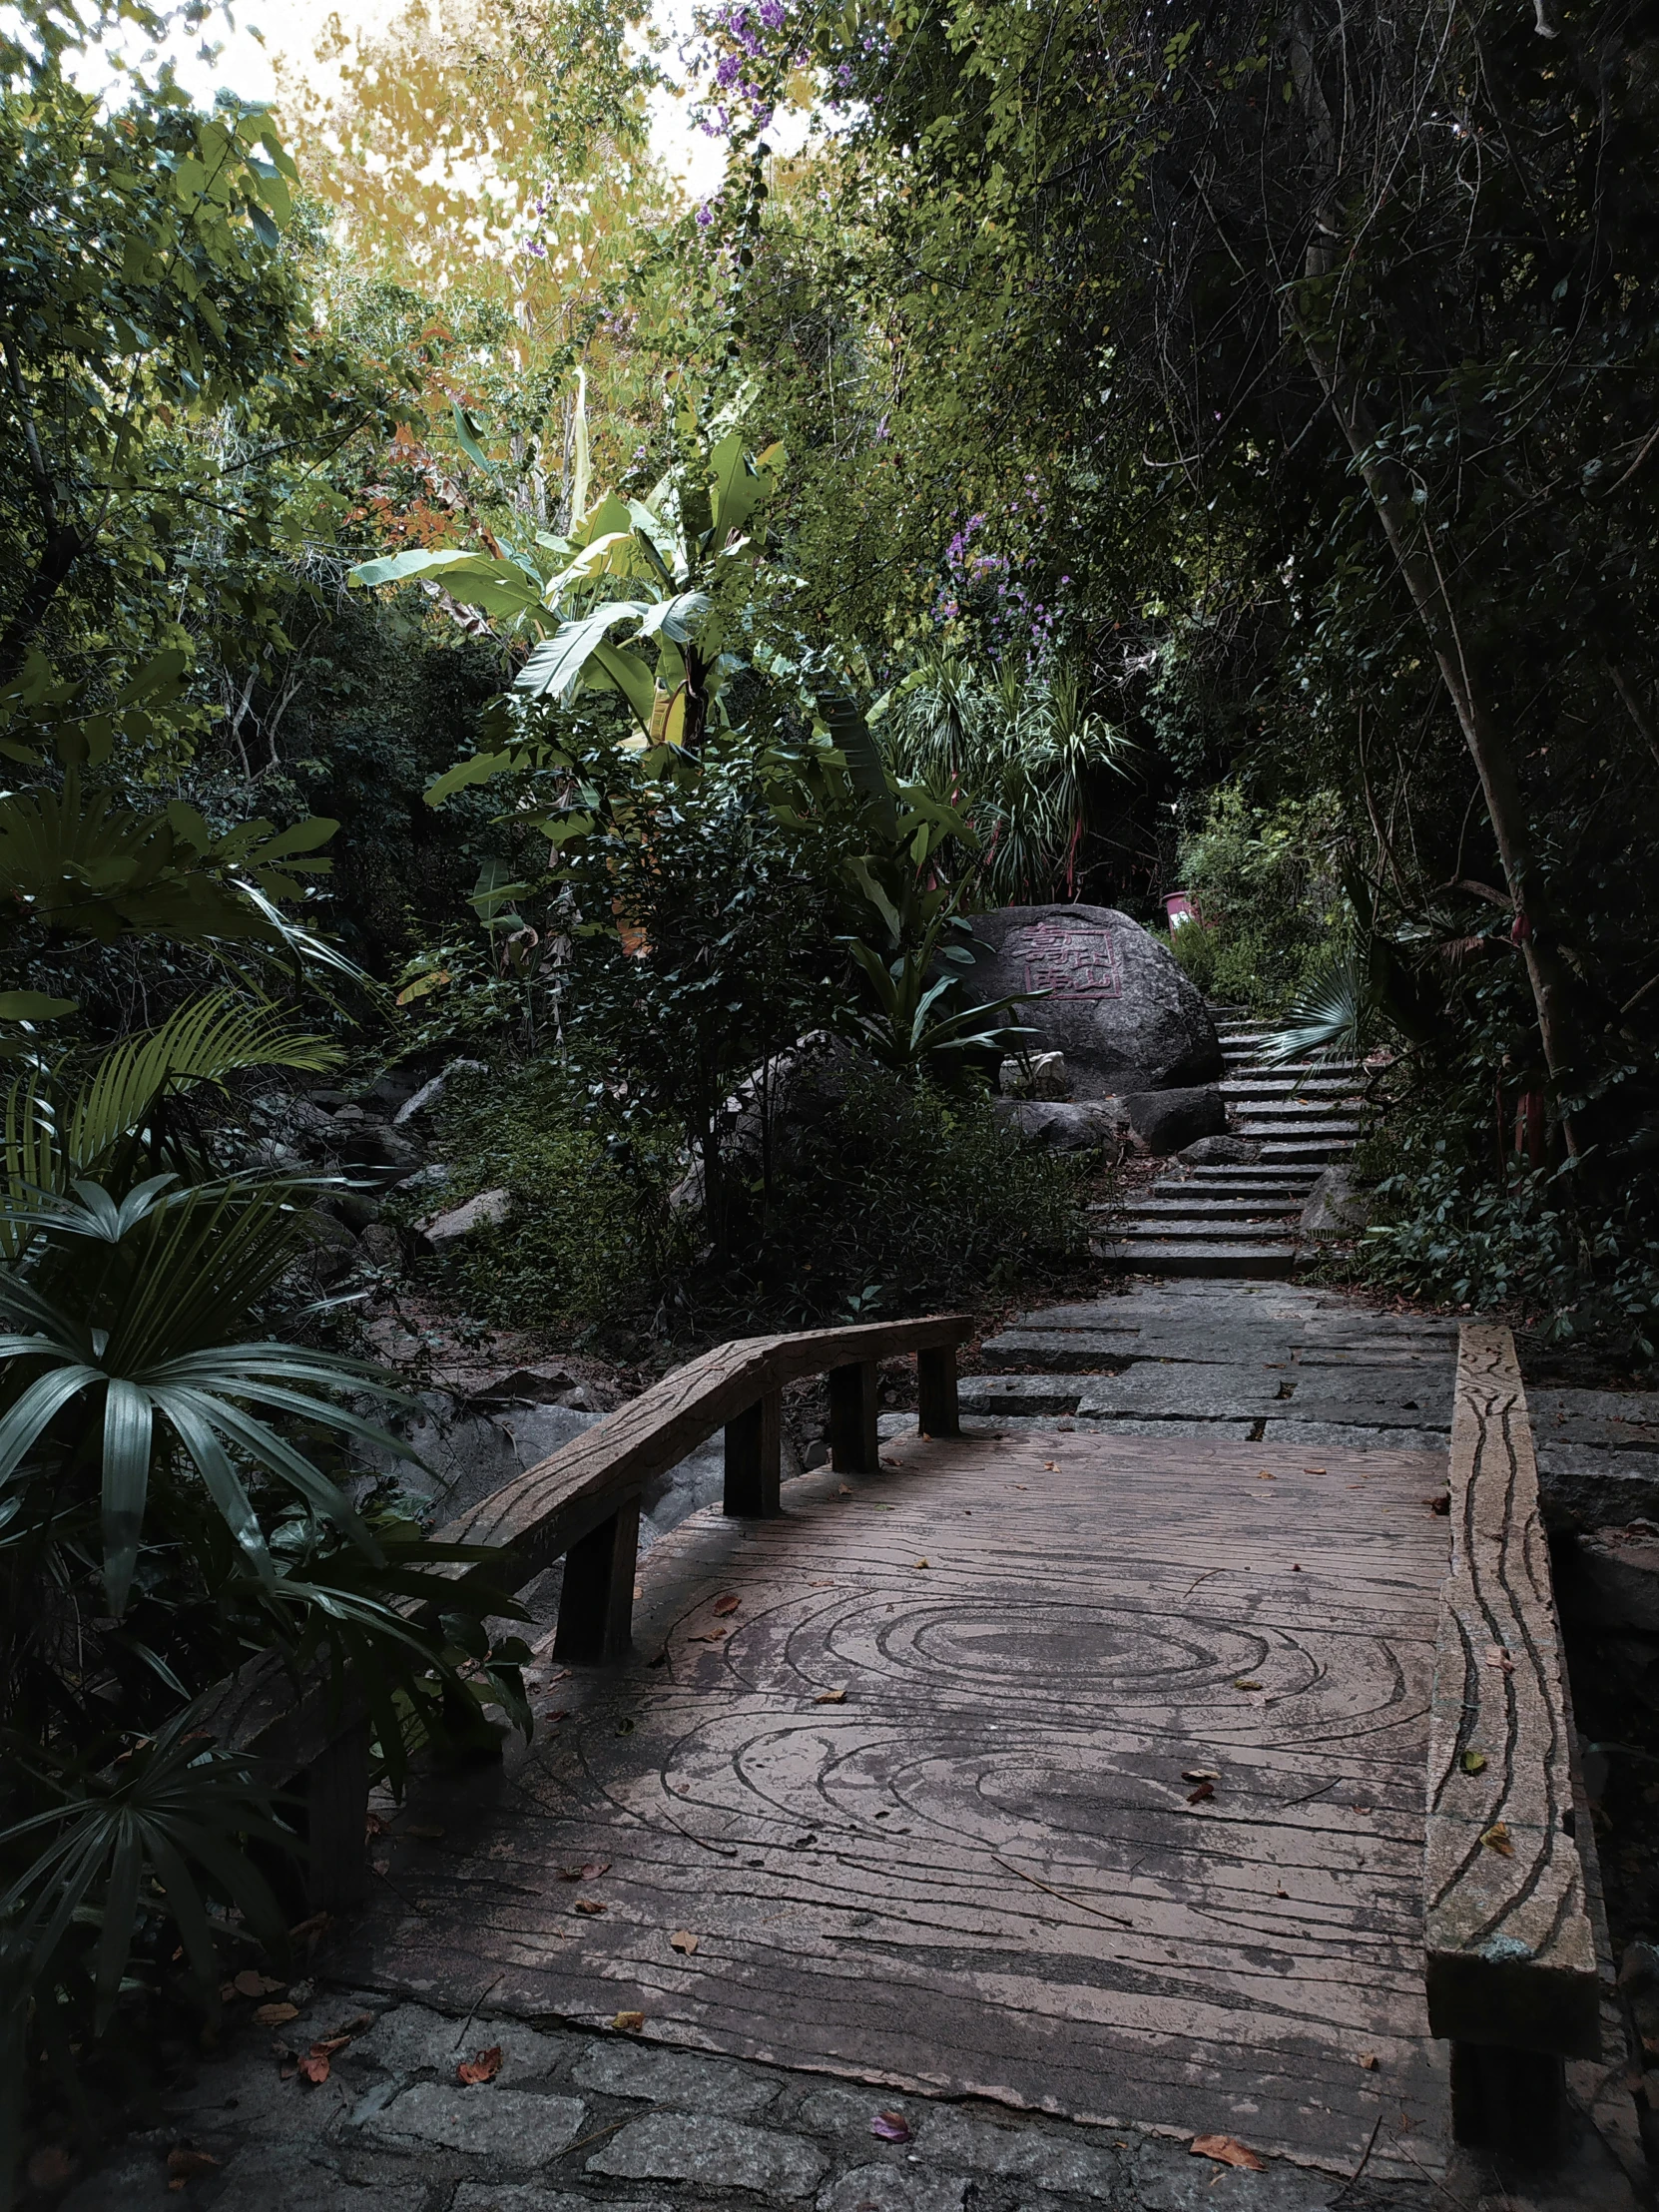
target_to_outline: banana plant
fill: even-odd
[[[366,589],[422,580],[493,618],[508,639],[533,641],[512,685],[515,704],[546,701],[568,708],[581,690],[619,695],[636,727],[635,748],[667,743],[697,754],[712,719],[722,718],[721,693],[742,666],[742,621],[764,546],[754,524],[778,490],[785,454],[777,443],[754,457],[735,422],[704,443],[688,409],[676,421],[680,456],[643,501],[608,492],[562,535],[538,532],[532,549],[419,549],[360,564],[348,574],[350,585]],[[429,804],[526,763],[535,738],[516,717],[509,744],[451,768],[427,793]]]
[[[1006,1019],[1023,994],[967,1005],[960,1004],[966,948],[941,942],[955,919],[940,909],[927,925],[920,939],[886,960],[861,940],[852,941],[849,948],[868,985],[871,1005],[855,1014],[850,1025],[860,1047],[878,1064],[910,1078],[924,1077],[942,1089],[954,1088],[969,1077],[973,1063],[1017,1049],[1015,1039],[1035,1033]]]

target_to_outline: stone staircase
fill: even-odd
[[[1256,1058],[1272,1035],[1238,1008],[1215,1008],[1226,1069],[1221,1086],[1228,1108],[1231,1134],[1259,1148],[1250,1161],[1202,1166],[1173,1161],[1169,1173],[1124,1207],[1105,1207],[1104,1235],[1092,1248],[1097,1256],[1138,1273],[1172,1276],[1251,1278],[1289,1278],[1298,1260],[1301,1212],[1322,1169],[1350,1157],[1362,1131],[1357,1103],[1364,1073],[1356,1062],[1335,1062],[1262,1068]]]

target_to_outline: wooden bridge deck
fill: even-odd
[[[1447,1472],[1443,1452],[1321,1449],[1055,1431],[889,1443],[876,1475],[817,1473],[787,1486],[783,1518],[740,1522],[706,1509],[653,1549],[641,1572],[631,1661],[556,1677],[537,1696],[538,1738],[500,1772],[434,1782],[374,1850],[379,1878],[340,1971],[462,2012],[473,2005],[597,2025],[637,2011],[644,2037],[945,2095],[975,2093],[1085,2119],[1236,2136],[1259,2150],[1351,2174],[1370,2142],[1372,2171],[1436,2170],[1446,2153],[1444,2046],[1430,2040],[1423,1990],[1424,1783],[1437,1600],[1447,1564],[1447,1522],[1428,1509]]]

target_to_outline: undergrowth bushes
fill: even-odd
[[[703,1242],[701,1215],[681,1191],[689,1163],[667,1123],[636,1121],[611,1127],[556,1059],[548,1057],[483,1077],[456,1078],[446,1096],[441,1139],[450,1174],[444,1204],[501,1186],[513,1196],[511,1216],[433,1264],[435,1274],[472,1315],[497,1325],[558,1331],[638,1325],[665,1310],[674,1325],[698,1332],[861,1318],[987,1294],[1061,1265],[1082,1248],[1079,1169],[1029,1149],[1000,1125],[986,1096],[954,1097],[862,1065],[848,1070],[837,1100],[811,1127],[780,1131],[771,1178],[751,1159],[738,1196],[743,1226],[722,1265]]]
[[[1282,1014],[1312,977],[1344,912],[1341,884],[1323,851],[1339,821],[1336,805],[1319,797],[1266,809],[1250,807],[1238,786],[1225,786],[1213,794],[1203,827],[1182,835],[1178,879],[1202,911],[1202,922],[1179,925],[1169,935],[1170,949],[1205,995],[1221,1003],[1240,1003],[1264,1018]]]
[[[1517,1161],[1499,1182],[1491,1163],[1462,1151],[1435,1118],[1405,1114],[1360,1149],[1356,1172],[1373,1186],[1373,1227],[1355,1257],[1363,1279],[1431,1302],[1509,1315],[1548,1346],[1580,1341],[1624,1361],[1650,1362],[1659,1350],[1659,1216],[1649,1178],[1633,1180],[1617,1205],[1581,1193],[1574,1167],[1527,1169]]]

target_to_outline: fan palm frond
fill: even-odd
[[[1311,1060],[1362,1060],[1381,1041],[1387,1025],[1386,970],[1372,939],[1357,939],[1330,952],[1289,1012],[1288,1024],[1257,1056],[1262,1064],[1271,1066]]]

